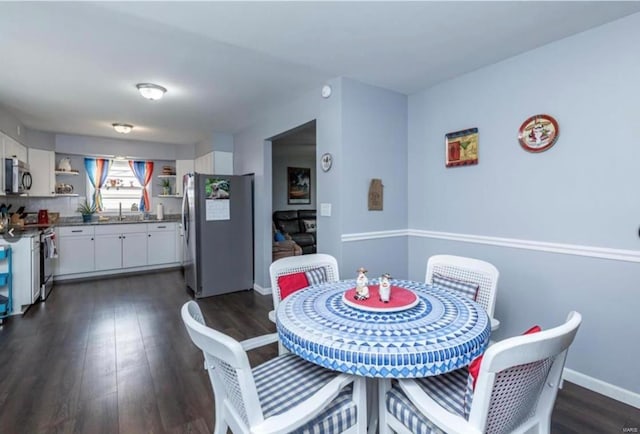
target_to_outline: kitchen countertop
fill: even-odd
[[[81,217],[61,217],[55,224],[55,226],[77,226],[117,224],[127,224],[150,223],[173,222],[181,222],[181,216],[177,214],[173,215],[165,215],[164,219],[158,220],[152,215],[148,220],[144,220],[137,216],[126,216],[124,220],[117,220],[117,216],[109,216],[109,220],[101,221],[94,217],[90,222],[83,222]]]

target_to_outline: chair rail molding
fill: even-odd
[[[341,242],[352,242],[404,236],[447,240],[504,247],[538,251],[561,254],[640,263],[640,250],[632,250],[571,244],[498,237],[457,233],[412,229],[396,230],[343,234],[341,238]]]

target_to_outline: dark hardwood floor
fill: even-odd
[[[34,305],[23,317],[10,317],[0,329],[0,434],[47,433],[211,433],[213,426],[213,398],[208,378],[204,372],[202,355],[191,343],[180,319],[179,308],[191,297],[185,292],[180,271],[170,271],[150,274],[75,283],[57,284],[47,302]],[[640,428],[640,411],[567,382],[560,392],[553,417],[552,433],[622,433],[624,428]],[[240,340],[275,331],[275,327],[266,317],[272,305],[271,298],[248,291],[198,300],[208,324]],[[278,349],[272,345],[250,353],[251,364],[257,364],[274,356]]]

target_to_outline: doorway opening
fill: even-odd
[[[317,195],[316,170],[316,121],[314,120],[271,138],[272,150],[272,202],[273,244],[273,261],[282,257],[304,254],[316,253],[317,249],[316,214]]]

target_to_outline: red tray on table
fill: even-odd
[[[365,300],[359,300],[355,299],[356,289],[355,287],[344,292],[342,298],[344,303],[352,307],[362,310],[374,312],[396,312],[412,308],[418,304],[419,299],[415,293],[405,288],[391,285],[391,294],[389,302],[385,303],[379,300],[379,285],[368,285],[370,297]]]

